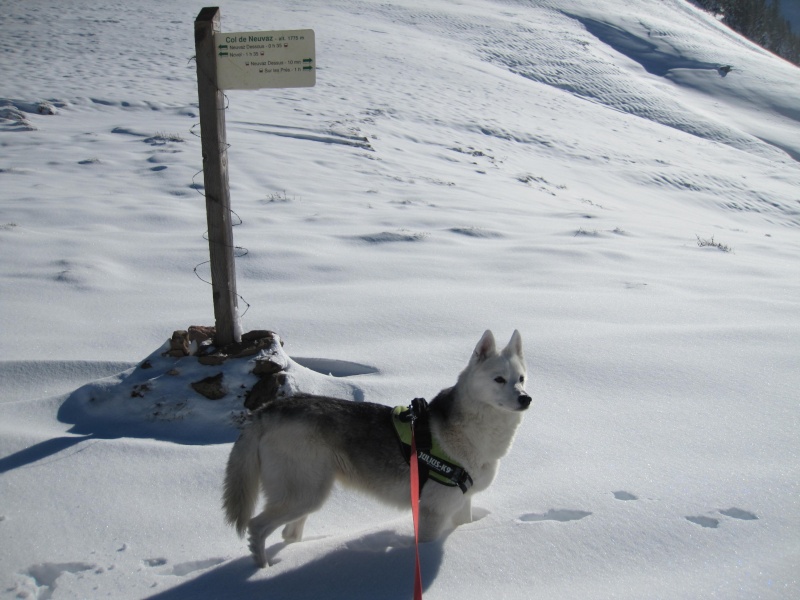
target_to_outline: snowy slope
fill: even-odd
[[[424,548],[425,597],[570,598],[791,598],[799,596],[798,415],[800,307],[800,79],[798,70],[719,25],[714,18],[679,0],[536,1],[262,2],[239,0],[221,3],[224,31],[313,28],[318,42],[316,88],[228,92],[227,124],[232,202],[243,223],[234,229],[244,328],[277,330],[291,355],[344,376],[352,363],[366,368],[331,384],[344,396],[396,405],[451,385],[486,327],[505,340],[515,327],[523,333],[535,401],[493,486],[475,499],[477,521]],[[0,594],[10,597],[221,598],[410,598],[411,587],[410,517],[341,490],[308,524],[306,542],[274,550],[277,563],[256,572],[243,543],[222,521],[218,494],[234,428],[224,424],[211,436],[197,432],[242,406],[236,393],[209,408],[179,378],[158,380],[165,397],[191,399],[180,420],[155,422],[134,410],[129,387],[142,370],[125,371],[159,351],[173,330],[214,321],[208,279],[192,24],[202,5],[189,2],[87,2],[65,9],[54,0],[0,4],[0,328]],[[89,397],[105,398],[128,423],[72,409]],[[175,369],[196,373],[188,358]]]

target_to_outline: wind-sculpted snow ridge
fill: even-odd
[[[700,114],[676,98],[674,91],[664,80],[681,71],[687,70],[701,74],[704,79],[713,80],[725,77],[731,69],[721,50],[714,60],[703,47],[682,42],[686,35],[685,26],[634,13],[628,16],[624,27],[602,18],[570,13],[568,9],[553,3],[553,8],[541,7],[536,11],[526,10],[511,3],[506,10],[490,15],[482,15],[480,22],[471,15],[394,6],[380,8],[393,18],[412,26],[465,43],[488,63],[499,66],[531,81],[561,90],[579,98],[707,140],[728,145],[766,158],[785,159],[785,150],[718,119]],[[642,77],[638,67],[654,77]]]
[[[4,393],[1,402],[8,402],[50,397],[69,392],[86,383],[113,375],[129,369],[135,365],[127,362],[101,361],[4,360],[0,362],[0,378],[4,383]]]
[[[588,51],[587,31],[606,44],[617,36],[621,44],[608,47],[615,50],[623,44],[643,65],[650,64],[645,57],[655,46],[602,22],[584,18],[572,17],[586,28],[586,32],[570,31],[570,44],[556,44],[556,37],[566,35],[563,31],[550,32],[537,29],[520,28],[507,47],[500,49],[496,46],[487,47],[484,51],[488,60],[505,65],[513,72],[528,79],[564,90],[579,97],[712,141],[723,143],[757,154],[774,158],[779,155],[774,149],[757,139],[742,133],[731,127],[701,117],[675,100],[672,96],[656,89],[642,89],[646,84],[619,66],[618,61],[609,59],[606,53]],[[671,58],[676,68],[691,68],[705,70],[709,77],[719,77],[717,65],[686,60],[682,57],[664,54],[659,62],[664,75],[670,70],[665,66]],[[641,58],[634,53],[634,48],[642,52]]]

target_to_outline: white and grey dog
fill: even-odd
[[[410,474],[407,449],[404,457],[391,407],[367,402],[357,402],[317,396],[300,395],[272,401],[259,410],[234,445],[227,464],[223,500],[227,520],[242,537],[246,528],[249,532],[250,549],[258,566],[266,566],[265,539],[278,528],[285,525],[282,535],[287,544],[301,540],[306,517],[323,506],[336,480],[370,494],[391,505],[410,507]],[[420,495],[420,540],[434,540],[444,532],[472,520],[471,495],[488,488],[495,476],[500,458],[506,454],[531,398],[525,391],[526,371],[520,333],[515,330],[507,347],[498,352],[491,330],[485,332],[455,386],[442,391],[429,405],[427,417],[434,447],[441,454],[425,457],[435,471]],[[251,519],[261,488],[267,498],[264,511]],[[448,481],[446,475],[455,470],[462,474],[462,482]]]

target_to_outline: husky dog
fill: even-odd
[[[280,526],[286,544],[301,540],[307,516],[323,506],[336,480],[370,494],[383,502],[402,508],[410,507],[410,470],[393,423],[393,412],[390,406],[307,395],[272,400],[259,410],[232,448],[227,465],[223,497],[226,518],[242,537],[246,528],[249,533],[249,547],[258,566],[266,566],[265,539]],[[444,390],[429,404],[428,417],[431,436],[448,457],[468,473],[471,485],[468,489],[427,481],[420,496],[419,540],[432,541],[446,531],[472,521],[471,496],[487,488],[495,477],[499,460],[509,449],[523,413],[532,402],[525,390],[526,372],[520,333],[515,330],[507,347],[498,352],[492,332],[486,330],[454,387]],[[267,498],[264,510],[251,519],[261,488]]]

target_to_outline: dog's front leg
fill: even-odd
[[[283,528],[282,536],[287,544],[298,542],[302,540],[303,531],[307,516],[305,516],[288,524]]]
[[[420,542],[429,542],[438,539],[444,530],[448,523],[448,515],[428,508],[420,507],[419,538]]]
[[[454,514],[453,519],[453,526],[455,527],[472,522],[471,498],[465,498],[463,503],[459,510]]]

